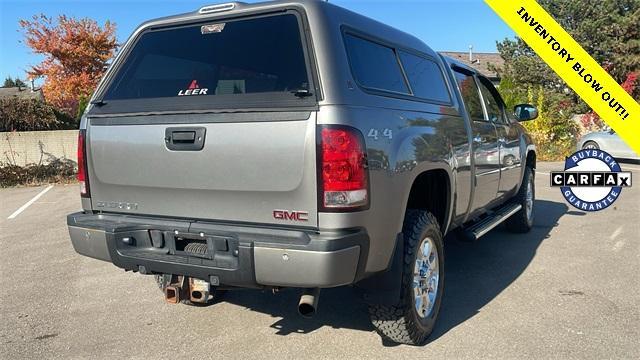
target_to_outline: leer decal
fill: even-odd
[[[187,89],[180,90],[178,94],[178,96],[182,96],[201,95],[207,95],[208,88],[202,88],[198,85],[197,80],[193,80],[190,84]]]

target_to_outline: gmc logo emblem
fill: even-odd
[[[274,210],[273,215],[274,219],[278,220],[299,221],[308,221],[309,212],[303,211],[298,211],[278,210]]]

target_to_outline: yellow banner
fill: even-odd
[[[638,154],[640,154],[640,105],[595,61],[551,16],[534,0],[484,0],[551,68],[619,135]]]

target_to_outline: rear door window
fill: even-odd
[[[414,95],[422,99],[445,103],[451,103],[450,95],[441,70],[435,62],[424,57],[418,56],[400,51],[400,58],[407,77]]]
[[[136,42],[110,84],[103,97],[107,103],[111,100],[133,100],[159,98],[174,98],[176,102],[189,102],[196,98],[206,98],[209,105],[220,97],[236,97],[241,103],[244,95],[263,95],[262,104],[268,106],[269,102],[264,100],[295,97],[292,92],[303,90],[310,90],[308,69],[303,48],[298,18],[295,14],[287,14],[229,21],[209,22],[143,32]]]
[[[396,56],[394,49],[350,34],[345,34],[345,40],[348,54],[352,69],[352,72],[357,82],[362,86],[370,89],[388,91],[405,94],[409,94],[409,91]]]

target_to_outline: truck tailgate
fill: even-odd
[[[282,113],[282,120],[244,121],[234,113],[234,122],[210,121],[212,116],[224,119],[224,114],[207,114],[189,115],[189,124],[164,124],[157,115],[145,120],[146,125],[129,125],[127,117],[89,119],[87,149],[92,208],[99,211],[255,223],[284,224],[315,227],[317,223],[315,112]],[[204,143],[201,150],[170,150],[165,139],[167,128],[204,128]],[[267,118],[279,117],[278,113],[268,113]]]

